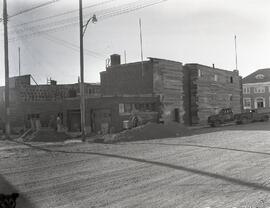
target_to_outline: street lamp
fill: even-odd
[[[80,85],[80,102],[81,120],[81,126],[82,140],[85,141],[85,135],[86,137],[85,130],[85,98],[84,79],[84,62],[83,43],[83,37],[89,23],[91,20],[93,23],[97,22],[97,20],[96,15],[94,15],[89,19],[85,25],[83,25],[83,15],[82,4],[82,0],[79,0],[79,18],[80,36],[80,76],[81,80]]]

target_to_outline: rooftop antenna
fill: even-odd
[[[141,54],[141,60],[142,74],[142,79],[144,77],[144,73],[143,58],[143,42],[142,35],[141,18],[139,20],[140,36],[140,40]]]
[[[19,76],[21,76],[21,58],[20,51],[20,47],[18,47],[18,51],[19,61]]]
[[[235,34],[234,38],[235,42],[235,60],[236,70],[238,70],[238,64],[237,51],[237,38]]]
[[[127,63],[126,56],[126,50],[124,50],[124,54],[125,64]]]

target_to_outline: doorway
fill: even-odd
[[[68,130],[72,132],[76,132],[81,131],[81,117],[80,110],[68,110],[67,113],[67,122]]]

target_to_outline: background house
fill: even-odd
[[[270,110],[270,68],[265,68],[267,69],[260,69],[249,75],[243,79],[243,105],[244,109],[257,109],[266,110],[266,111]]]

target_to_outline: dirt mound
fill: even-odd
[[[190,130],[183,125],[178,123],[159,124],[153,123],[148,123],[148,124],[133,129],[127,130],[118,134],[114,136],[114,140],[119,141],[131,141],[142,140],[157,139],[175,137],[188,135],[190,131]]]
[[[33,142],[58,142],[65,141],[71,139],[71,137],[65,133],[63,132],[57,132],[51,129],[42,129],[32,134],[27,140]]]

